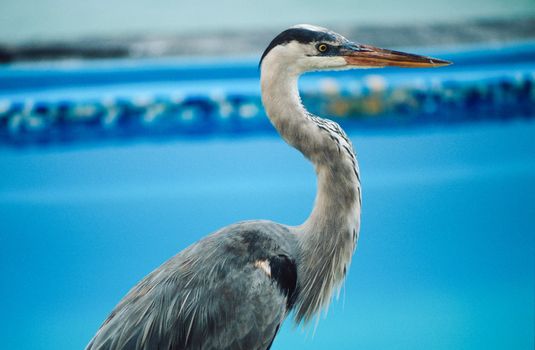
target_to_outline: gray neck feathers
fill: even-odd
[[[329,304],[333,291],[339,287],[345,276],[358,238],[360,223],[361,200],[360,185],[357,163],[351,143],[344,133],[336,123],[310,115],[305,109],[300,100],[297,83],[299,72],[294,71],[267,56],[262,65],[261,77],[262,99],[267,113],[272,123],[286,142],[296,148],[314,164],[318,178],[318,189],[314,207],[308,219],[300,226],[293,228],[298,237],[300,248],[298,271],[298,283],[299,293],[296,302],[296,311],[295,318],[297,323],[309,321]]]

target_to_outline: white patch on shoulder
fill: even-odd
[[[270,265],[268,260],[256,260],[254,264],[255,267],[260,269],[264,271],[270,278],[271,276],[271,270]]]

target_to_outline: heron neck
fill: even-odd
[[[268,116],[274,126],[285,141],[297,149],[314,164],[318,178],[318,190],[313,210],[307,220],[301,225],[295,228],[300,244],[300,263],[298,269],[299,295],[296,304],[296,322],[308,321],[330,302],[332,291],[339,286],[345,275],[355,247],[360,225],[360,187],[357,164],[350,142],[336,124],[311,116],[305,109],[301,102],[298,91],[298,74],[282,68],[263,66],[261,82],[262,90],[262,99]]]

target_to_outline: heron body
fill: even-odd
[[[318,176],[318,189],[314,207],[308,219],[301,226],[289,226],[267,221],[248,221],[226,227],[195,243],[166,262],[133,287],[109,315],[85,350],[124,349],[201,349],[205,350],[228,349],[265,350],[270,348],[280,326],[288,314],[293,310],[296,323],[306,324],[327,306],[333,293],[342,282],[347,272],[359,236],[361,203],[360,175],[354,150],[348,137],[336,123],[310,114],[301,103],[297,84],[299,75],[307,71],[393,65],[407,67],[440,66],[449,62],[352,43],[340,35],[323,28],[302,24],[282,32],[269,44],[260,62],[262,100],[268,116],[282,138],[312,162]]]

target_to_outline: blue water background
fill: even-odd
[[[315,194],[315,175],[312,167],[302,156],[273,134],[254,137],[215,137],[207,139],[143,143],[138,142],[92,146],[0,150],[0,263],[1,289],[0,343],[3,349],[79,349],[84,347],[115,304],[138,280],[185,247],[214,230],[237,221],[260,218],[294,225],[302,222],[310,212]],[[535,242],[535,123],[523,120],[504,123],[482,123],[453,126],[349,133],[360,159],[363,187],[362,233],[346,283],[326,316],[307,329],[295,329],[288,319],[272,349],[534,349]]]

